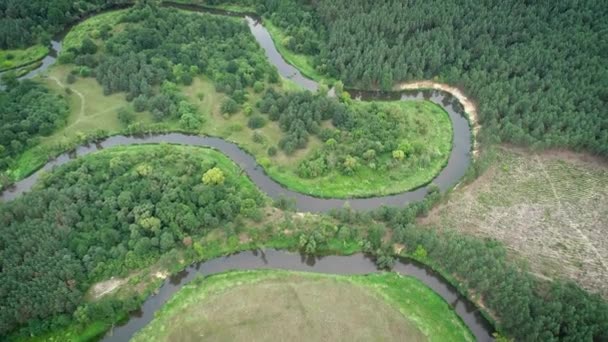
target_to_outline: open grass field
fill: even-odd
[[[49,48],[43,45],[38,44],[24,49],[4,50],[0,50],[0,72],[3,71],[16,68],[33,63],[45,57],[49,53]]]
[[[200,278],[177,293],[157,314],[155,319],[131,340],[140,341],[311,341],[473,341],[472,337],[462,322],[442,299],[415,279],[391,274],[377,274],[365,276],[338,276],[280,271],[241,271],[221,274],[206,278]]]
[[[589,290],[608,296],[608,175],[608,163],[586,155],[557,151],[549,151],[538,154],[513,148],[497,148],[492,159],[492,165],[487,172],[471,184],[454,191],[448,202],[433,210],[427,218],[422,219],[421,223],[441,228],[452,228],[479,236],[494,238],[503,242],[513,251],[514,255],[527,259],[533,273],[546,277],[568,277]]]

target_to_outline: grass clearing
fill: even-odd
[[[48,158],[47,147],[66,143],[80,134],[97,130],[105,130],[110,134],[117,133],[125,128],[118,119],[117,114],[118,110],[124,107],[132,109],[132,104],[127,102],[123,93],[117,93],[104,97],[102,88],[94,78],[79,78],[72,84],[67,84],[67,76],[74,65],[54,65],[47,73],[46,77],[40,79],[47,87],[56,93],[66,96],[70,109],[66,125],[49,136],[41,138],[38,145],[24,152],[15,162],[14,167],[8,170],[8,174],[14,179],[21,179],[44,164]],[[135,113],[137,122],[152,123],[152,118],[150,112]],[[72,89],[71,94],[66,92],[66,87]]]
[[[376,274],[364,276],[339,276],[270,270],[229,272],[205,278],[199,278],[179,291],[165,306],[158,311],[154,320],[134,337],[132,341],[186,341],[203,339],[216,341],[287,340],[367,341],[372,340],[401,341],[405,338],[410,341],[470,341],[474,340],[464,324],[442,299],[416,279],[390,274]]]
[[[31,64],[44,58],[49,52],[49,47],[39,44],[23,49],[4,50],[0,50],[0,72],[3,71],[13,69],[27,65]]]
[[[527,259],[532,272],[548,278],[569,278],[589,290],[608,296],[608,219],[608,167],[607,163],[585,155],[560,151],[550,151],[538,153],[502,146],[493,150],[492,165],[488,171],[472,183],[453,192],[448,201],[431,212],[429,217],[422,219],[421,223],[441,228],[452,228],[483,237],[491,237],[503,242],[517,256]]]

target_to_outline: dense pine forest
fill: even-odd
[[[246,178],[238,175],[236,166],[219,153],[205,150],[167,146],[142,147],[103,152],[83,158],[62,167],[44,180],[40,190],[28,194],[12,202],[0,206],[0,300],[0,336],[26,323],[30,333],[38,333],[47,329],[53,324],[61,325],[71,321],[73,312],[81,303],[84,293],[94,281],[102,280],[150,265],[162,254],[180,246],[191,246],[193,237],[200,237],[210,230],[219,227],[227,229],[239,218],[259,218],[259,208],[265,200]],[[86,319],[97,319],[92,311]],[[96,315],[107,315],[102,311]]]
[[[509,142],[539,148],[566,147],[608,157],[608,6],[597,0],[546,2],[519,1],[319,0],[232,0],[190,1],[198,4],[248,6],[281,30],[285,38],[275,42],[311,63],[320,78],[334,85],[338,97],[328,97],[325,83],[317,93],[288,90],[241,19],[158,7],[159,1],[137,1],[130,10],[116,12],[116,27],[105,25],[83,35],[79,46],[66,47],[57,59],[69,85],[88,79],[104,95],[121,94],[117,118],[128,130],[137,131],[131,107],[174,130],[201,133],[207,118],[225,119],[226,130],[245,131],[259,145],[264,161],[252,153],[261,166],[271,165],[270,157],[284,158],[301,182],[326,178],[334,184],[363,170],[361,178],[380,178],[391,186],[398,180],[447,161],[451,139],[447,114],[429,102],[402,104],[352,100],[342,87],[393,90],[403,81],[432,80],[457,86],[477,102],[483,143]],[[425,199],[399,208],[383,207],[372,212],[356,212],[346,207],[326,215],[292,213],[289,198],[276,201],[276,209],[267,208],[268,200],[228,158],[213,150],[163,145],[112,148],[70,162],[43,176],[32,191],[13,201],[0,204],[0,337],[37,335],[71,326],[82,328],[99,321],[115,323],[123,313],[137,309],[142,298],[117,298],[87,302],[85,297],[92,284],[117,276],[126,278],[175,252],[190,261],[203,259],[208,235],[233,243],[231,252],[250,242],[256,248],[273,238],[282,239],[280,248],[299,248],[304,254],[365,252],[374,256],[380,268],[390,269],[395,261],[395,247],[402,247],[405,254],[439,271],[488,313],[500,334],[523,341],[608,341],[608,304],[603,299],[557,277],[551,281],[531,275],[505,246],[493,239],[472,237],[447,230],[439,232],[418,226],[417,219],[446,198],[432,184]],[[17,81],[9,74],[0,93],[0,172],[10,167],[24,152],[66,123],[72,89],[61,86],[52,91],[32,80]],[[129,4],[129,0],[31,1],[7,0],[0,3],[0,49],[47,44],[51,36],[83,17],[114,5]],[[483,156],[470,164],[470,174],[485,168]],[[210,86],[208,95],[196,89],[185,92],[197,82]],[[239,235],[249,225],[264,238]],[[203,99],[211,94],[221,100],[205,109]],[[446,120],[442,126],[429,116],[433,110]],[[326,224],[306,226],[312,216]],[[273,136],[261,130],[271,125],[277,130]],[[230,118],[243,117],[242,127]],[[445,135],[430,135],[435,127]]]
[[[315,2],[308,8],[301,2],[284,2],[267,0],[264,8],[266,15],[290,35],[284,45],[296,52],[314,55],[317,70],[355,87],[391,89],[396,82],[437,78],[441,81],[460,86],[478,102],[480,117],[487,137],[494,141],[502,141],[541,147],[568,147],[587,150],[608,156],[608,119],[605,108],[608,101],[608,43],[606,37],[608,9],[603,1],[524,2],[518,1],[413,1],[327,0]]]

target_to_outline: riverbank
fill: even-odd
[[[272,270],[236,271],[195,279],[176,293],[155,315],[154,320],[135,335],[132,341],[146,341],[183,340],[193,336],[222,336],[228,340],[249,340],[252,335],[262,339],[299,340],[319,340],[380,339],[389,341],[416,340],[443,341],[474,341],[473,337],[451,309],[448,304],[416,279],[388,273],[363,276],[341,276]],[[250,311],[257,311],[257,321],[251,322]],[[294,305],[301,310],[293,310]]]
[[[43,45],[35,45],[24,49],[0,50],[0,72],[21,68],[35,63],[41,60],[50,52],[49,48]]]

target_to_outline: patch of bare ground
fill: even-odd
[[[113,292],[119,288],[125,283],[126,283],[127,279],[117,278],[113,278],[103,281],[97,283],[93,285],[89,291],[89,295],[92,300],[97,300],[108,294]]]
[[[562,277],[573,280],[585,288],[608,298],[608,163],[604,160],[588,155],[558,150],[535,153],[522,149],[504,146],[497,149],[497,156],[492,166],[486,173],[470,184],[455,190],[448,201],[434,209],[426,218],[421,219],[419,223],[440,228],[451,228],[482,237],[490,237],[504,242],[515,257],[522,257],[528,261],[532,273],[544,279]]]

